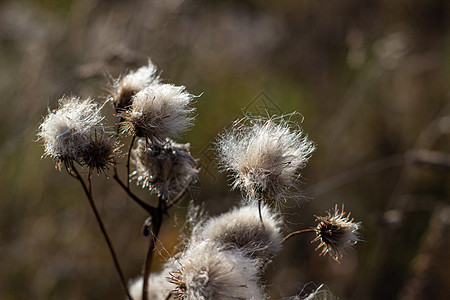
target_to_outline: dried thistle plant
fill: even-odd
[[[111,97],[120,120],[117,124],[117,134],[110,134],[100,113],[102,106],[89,99],[84,100],[74,97],[63,97],[59,102],[59,108],[49,113],[40,126],[38,136],[43,141],[45,149],[44,155],[54,158],[58,167],[64,166],[71,176],[79,180],[88,199],[109,249],[126,294],[129,299],[155,299],[159,300],[176,299],[266,299],[265,286],[261,279],[268,263],[280,252],[284,242],[291,237],[304,232],[315,232],[321,255],[328,254],[338,262],[345,252],[360,240],[360,223],[354,223],[349,214],[336,208],[325,217],[315,217],[318,223],[316,227],[294,232],[282,239],[282,215],[268,207],[270,199],[277,204],[300,195],[298,183],[301,169],[305,167],[315,147],[303,132],[281,117],[266,119],[259,118],[255,119],[245,118],[236,122],[232,129],[222,134],[217,143],[221,162],[225,170],[231,171],[234,180],[232,187],[241,189],[247,203],[215,218],[200,217],[193,227],[192,233],[184,249],[168,261],[161,272],[149,275],[160,229],[169,209],[179,200],[190,184],[196,180],[199,172],[198,162],[190,153],[188,144],[178,144],[173,140],[191,127],[194,119],[192,104],[194,96],[186,91],[185,87],[161,83],[156,73],[157,69],[149,59],[147,65],[129,73],[114,83]],[[131,198],[149,214],[144,225],[144,234],[149,241],[142,276],[128,287],[110,239],[99,212],[95,206],[92,188],[92,177],[95,170],[98,174],[107,170],[109,166],[113,167],[115,180]],[[134,194],[130,186],[132,180],[158,195],[158,205],[153,206]],[[120,125],[124,138],[131,135],[127,154],[119,155]],[[126,180],[120,178],[117,164],[126,155]],[[320,287],[306,299],[322,294]],[[86,175],[77,171],[79,166],[89,170]]]
[[[355,245],[358,241],[362,241],[359,232],[361,227],[360,223],[353,222],[353,218],[350,218],[350,212],[347,216],[343,206],[340,212],[337,206],[337,204],[332,212],[328,211],[326,217],[317,216],[316,220],[318,223],[315,229],[316,237],[312,242],[319,241],[319,244],[316,250],[321,250],[320,256],[321,255],[329,254],[334,260],[339,261],[344,253]]]

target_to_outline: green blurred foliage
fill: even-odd
[[[446,0],[382,1],[182,1],[104,1],[98,0],[40,1],[2,1],[0,13],[0,141],[0,299],[124,299],[122,291],[105,245],[78,182],[56,170],[51,159],[40,159],[44,150],[35,135],[48,107],[54,108],[63,94],[105,99],[111,79],[140,66],[150,57],[162,72],[161,77],[168,82],[185,85],[191,93],[198,95],[196,125],[182,140],[191,143],[192,151],[212,173],[202,172],[194,197],[195,203],[204,203],[210,215],[226,211],[239,201],[239,192],[230,192],[226,174],[218,174],[215,162],[210,163],[205,154],[220,132],[234,120],[243,116],[242,109],[257,102],[263,91],[282,113],[299,112],[294,118],[319,148],[302,174],[306,200],[286,203],[282,208],[286,218],[285,232],[314,225],[314,217],[342,203],[364,227],[364,240],[338,265],[328,257],[318,257],[308,235],[289,242],[267,271],[268,291],[276,300],[324,284],[336,295],[345,299],[399,299],[415,288],[409,279],[424,275],[417,298],[449,299],[450,271],[448,232],[449,216],[442,213],[443,230],[434,230],[430,222],[436,207],[448,208],[450,180],[448,170],[410,163],[412,150],[432,150],[449,156],[450,5]],[[110,179],[98,175],[94,187],[96,198],[128,278],[137,277],[141,270],[147,243],[140,233],[145,216]],[[165,248],[156,258],[155,271],[176,250],[189,198],[170,212],[171,219],[162,226],[161,241]],[[441,242],[431,248],[426,272],[420,272],[417,266],[429,229],[439,235]],[[135,191],[150,201],[155,198],[136,186]]]

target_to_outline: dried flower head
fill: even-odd
[[[104,128],[99,128],[94,131],[93,136],[89,139],[85,147],[80,154],[81,158],[81,164],[85,165],[92,171],[96,169],[98,173],[106,170],[109,165],[114,165],[119,154],[119,144],[115,137],[105,132]]]
[[[350,218],[350,212],[347,216],[345,212],[343,206],[340,212],[336,205],[333,212],[327,212],[327,216],[323,217],[316,217],[318,224],[315,229],[316,237],[313,242],[317,241],[321,242],[315,250],[322,249],[320,255],[324,255],[328,253],[332,258],[338,262],[342,257],[343,254],[360,240],[360,235],[358,231],[361,228],[360,223],[354,223],[352,218]]]
[[[208,240],[192,244],[173,262],[173,266],[177,265],[179,266],[171,271],[170,282],[176,285],[174,291],[175,299],[214,299],[218,300],[233,299],[265,299],[264,293],[261,286],[258,283],[258,272],[257,268],[252,260],[242,255],[241,251],[233,250],[223,250],[221,246]]]
[[[261,223],[257,206],[252,204],[237,208],[229,212],[208,220],[200,229],[194,230],[195,235],[192,242],[194,243],[198,240],[210,240],[220,245],[225,249],[239,249],[244,255],[258,260],[258,263],[265,263],[281,249],[282,239],[281,232],[281,220],[278,214],[273,213],[266,205],[262,206],[261,212],[264,225]]]
[[[45,149],[44,155],[54,158],[57,162],[59,168],[62,164],[69,166],[74,162],[84,163],[83,156],[91,145],[92,141],[92,135],[103,119],[100,114],[100,109],[97,104],[90,99],[82,100],[75,97],[63,97],[59,102],[59,109],[49,112],[39,128],[38,138],[43,140]]]
[[[275,119],[267,120],[252,120],[252,126],[244,125],[245,120],[240,120],[234,125],[232,130],[221,135],[218,144],[218,148],[221,161],[226,169],[233,172],[234,181],[233,188],[240,187],[248,197],[259,201],[269,199],[279,201],[294,196],[295,184],[300,176],[299,172],[306,164],[315,147],[301,131],[291,131],[288,122],[281,120],[277,123]]]
[[[113,90],[114,105],[117,112],[121,111],[125,109],[131,105],[133,96],[137,93],[150,85],[150,84],[159,82],[159,78],[156,74],[157,70],[156,66],[148,59],[148,64],[142,67],[135,71],[133,71],[128,74],[114,83]]]
[[[168,84],[153,84],[138,92],[133,98],[132,104],[128,110],[124,111],[120,114],[124,120],[123,124],[126,131],[133,133],[139,137],[155,138],[163,141],[167,137],[177,137],[191,126],[194,118],[192,115],[194,109],[189,106],[192,101],[194,96],[185,91],[185,87]]]
[[[150,142],[147,140],[139,140],[137,148],[132,151],[132,160],[135,166],[136,171],[132,172],[132,177],[137,179],[137,182],[144,187],[149,187],[150,191],[154,191],[167,200],[176,195],[187,185],[196,179],[198,173],[197,160],[192,157],[189,152],[189,144],[177,144],[168,138],[163,144]]]

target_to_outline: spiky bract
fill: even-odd
[[[328,253],[332,258],[338,262],[346,251],[354,246],[360,240],[360,235],[358,231],[360,228],[360,223],[353,222],[353,218],[350,218],[350,214],[346,215],[343,208],[340,212],[336,204],[333,212],[328,211],[326,217],[317,216],[316,220],[318,224],[315,229],[316,237],[313,241],[319,241],[320,243],[316,249],[317,250],[321,249],[320,255],[324,255]]]

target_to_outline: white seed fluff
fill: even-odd
[[[97,126],[101,123],[102,119],[98,105],[90,99],[84,100],[74,97],[63,97],[59,102],[59,108],[49,113],[44,120],[39,129],[38,137],[43,140],[45,149],[44,155],[54,158],[60,163],[67,163],[71,161],[80,161],[82,154],[91,142],[92,134]]]
[[[257,205],[251,204],[242,207],[236,208],[229,212],[208,220],[200,229],[194,230],[195,234],[194,240],[210,240],[220,245],[226,249],[238,249],[243,252],[245,256],[257,259],[259,263],[264,263],[280,250],[282,245],[281,226],[281,219],[279,215],[274,213],[264,204],[261,208],[261,213],[264,225],[261,222]]]
[[[168,84],[152,84],[139,92],[134,96],[130,109],[121,114],[125,120],[124,123],[126,130],[135,134],[139,137],[157,138],[163,140],[167,137],[177,137],[191,126],[194,118],[192,115],[194,108],[189,107],[192,101],[194,96],[185,91],[185,87]]]
[[[232,130],[221,135],[218,142],[218,148],[221,161],[225,169],[233,173],[234,181],[233,188],[239,187],[250,199],[261,200],[271,199],[276,201],[280,201],[295,196],[295,186],[300,175],[299,170],[304,168],[315,147],[301,131],[291,131],[288,122],[284,121],[276,122],[272,119],[267,120],[252,120],[253,126],[247,126],[241,121],[236,123]]]
[[[163,144],[155,143],[151,143],[146,140],[139,140],[137,148],[132,150],[132,161],[135,166],[135,171],[131,174],[142,187],[146,187],[160,195],[168,201],[172,196],[176,196],[183,188],[191,182],[196,180],[198,173],[197,160],[193,158],[189,152],[189,144],[178,144],[167,138]]]
[[[113,97],[116,108],[120,109],[124,109],[130,105],[133,96],[140,91],[147,87],[153,83],[159,83],[159,78],[156,74],[157,70],[156,66],[148,59],[148,64],[142,67],[135,71],[133,71],[128,74],[115,82],[113,87],[114,91]]]
[[[220,300],[237,299],[256,299],[261,300],[266,298],[262,289],[258,282],[258,271],[254,262],[250,259],[242,255],[241,251],[233,250],[223,250],[221,246],[210,241],[205,241],[193,244],[187,248],[173,264],[176,268],[171,271],[171,282],[177,286],[174,291],[177,298],[182,299],[197,299],[201,300],[212,299]]]

